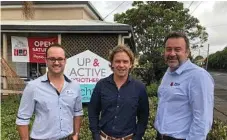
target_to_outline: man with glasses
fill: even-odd
[[[44,75],[28,83],[23,93],[18,112],[16,122],[18,131],[20,135],[20,140],[29,140],[29,128],[28,126],[33,113],[35,114],[35,118],[31,132],[30,136],[32,140],[78,140],[81,122],[81,117],[83,114],[81,98],[80,89],[79,84],[69,79],[63,74],[66,62],[65,52],[62,46],[58,44],[51,44],[46,50],[46,64],[48,68],[48,72]]]

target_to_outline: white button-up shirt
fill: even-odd
[[[79,116],[83,115],[81,97],[79,84],[74,81],[69,80],[65,75],[65,80],[63,88],[60,94],[58,94],[56,88],[48,80],[47,73],[39,78],[33,81],[29,82],[24,91],[21,100],[16,121],[16,125],[28,125],[32,116],[33,112],[35,113],[35,118],[30,136],[30,137],[35,139],[50,140],[56,140],[67,136],[73,132],[73,116]]]

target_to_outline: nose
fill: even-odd
[[[57,60],[53,63],[55,64],[59,64],[58,60]]]
[[[122,63],[121,61],[119,64],[120,67],[123,67],[124,65],[123,61]]]
[[[170,53],[168,54],[171,56],[175,56],[176,54],[176,52],[172,49]]]

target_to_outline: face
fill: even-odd
[[[129,71],[132,66],[130,59],[130,57],[128,56],[126,52],[119,52],[115,54],[113,58],[112,64],[112,68],[113,72],[116,77],[127,77],[129,73]]]
[[[166,41],[165,48],[165,53],[164,58],[165,56],[165,61],[169,67],[171,71],[175,71],[184,61],[186,61],[189,55],[189,51],[190,50],[186,49],[186,43],[184,39],[185,38],[170,38]]]
[[[48,72],[51,74],[56,75],[63,74],[66,62],[65,54],[63,49],[58,47],[51,47],[48,51],[47,55],[46,62],[48,68]]]

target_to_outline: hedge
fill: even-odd
[[[18,95],[13,95],[15,96],[10,96],[2,101],[1,106],[1,140],[19,140],[19,136],[17,131],[16,128],[15,121],[18,108],[20,100],[20,96]],[[156,132],[153,126],[153,124],[156,112],[157,104],[157,97],[153,96],[155,97],[149,97],[150,112],[149,121],[148,127],[146,131],[143,139],[146,140],[155,140]],[[208,140],[227,140],[227,125],[219,120],[214,120],[214,122],[213,127],[208,136]],[[83,106],[84,110],[84,115],[82,123],[80,138],[80,140],[92,140],[91,133],[88,126],[88,117],[87,106],[85,105]]]

